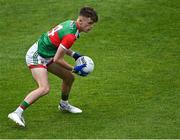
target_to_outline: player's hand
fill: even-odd
[[[73,67],[75,68],[71,71],[81,76],[86,76],[87,74],[88,73],[84,73],[82,70],[86,65],[87,64],[83,64],[81,65]]]
[[[76,51],[73,55],[73,57],[75,60],[76,61],[79,57],[83,56],[78,53]]]
[[[83,71],[82,70],[80,74],[77,74],[84,77],[88,75],[88,73],[86,73]]]

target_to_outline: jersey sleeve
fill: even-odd
[[[65,47],[67,49],[71,48],[71,47],[75,41],[76,40],[76,36],[73,34],[70,34],[66,35],[62,38],[61,45]]]

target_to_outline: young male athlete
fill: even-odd
[[[85,74],[81,72],[82,68],[85,67],[85,64],[78,66],[73,67],[64,60],[64,56],[67,55],[72,56],[76,61],[81,55],[75,52],[70,49],[73,44],[78,37],[79,39],[79,32],[88,32],[93,28],[94,23],[98,21],[98,17],[96,12],[93,8],[89,7],[83,7],[80,11],[79,15],[76,21],[70,20],[64,21],[66,22],[61,23],[51,30],[41,36],[38,41],[34,44],[32,46],[28,51],[26,55],[26,62],[31,71],[33,77],[38,84],[38,88],[30,92],[25,98],[18,108],[13,112],[8,115],[8,117],[19,125],[25,127],[25,123],[24,119],[22,115],[26,108],[28,107],[36,101],[41,97],[49,93],[50,87],[48,79],[48,71],[52,73],[62,79],[61,99],[58,107],[59,109],[68,111],[72,113],[80,113],[83,111],[76,107],[69,104],[68,99],[69,95],[74,79],[74,73],[75,73],[81,76],[85,76]]]

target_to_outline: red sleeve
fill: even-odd
[[[71,47],[75,41],[76,40],[76,36],[73,34],[69,34],[65,36],[62,38],[61,44],[68,49],[71,48]]]

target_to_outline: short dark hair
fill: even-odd
[[[85,17],[92,18],[90,19],[94,22],[97,22],[98,20],[98,16],[96,12],[93,8],[89,7],[85,7],[81,8],[81,9],[79,13],[79,16],[83,16]]]

